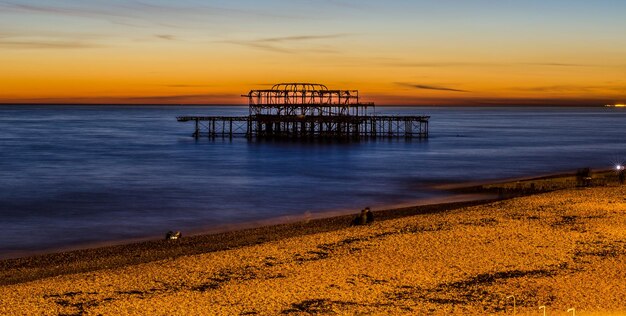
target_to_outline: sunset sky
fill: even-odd
[[[245,104],[242,95],[251,89],[266,88],[273,83],[298,81],[323,83],[331,88],[359,89],[365,100],[379,104],[458,105],[523,104],[594,105],[626,102],[626,0],[525,0],[349,1],[339,0],[317,1],[238,1],[22,0],[0,0],[0,103],[158,103]]]

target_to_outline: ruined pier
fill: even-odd
[[[253,90],[242,96],[248,98],[249,116],[185,116],[177,117],[178,122],[194,122],[193,137],[228,138],[236,137],[259,138],[310,139],[326,138],[331,139],[394,138],[427,138],[429,116],[391,116],[373,115],[369,113],[370,109],[375,109],[375,104],[367,102],[360,102],[358,90],[329,90],[325,85],[306,83],[285,83],[274,85],[271,89]]]

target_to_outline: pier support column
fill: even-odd
[[[198,139],[199,135],[199,119],[197,118],[195,118],[195,130],[193,134],[193,137],[197,139]]]

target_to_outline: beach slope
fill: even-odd
[[[568,308],[576,308],[577,315],[626,315],[626,216],[626,185],[563,190],[457,209],[374,222],[370,225],[348,227],[338,230],[292,237],[238,248],[76,274],[63,275],[0,287],[0,315],[42,314],[164,315],[183,314],[213,315],[324,314],[376,314],[443,315],[512,314],[514,295],[517,314],[541,314],[539,306],[545,305],[551,315],[565,315]]]

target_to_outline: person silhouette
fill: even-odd
[[[360,214],[356,216],[352,223],[352,225],[365,225],[370,223],[373,222],[374,218],[373,214],[368,206],[366,208],[361,210]]]
[[[373,212],[369,209],[371,208],[367,207],[365,209],[366,223],[370,223],[374,221],[374,217]]]

